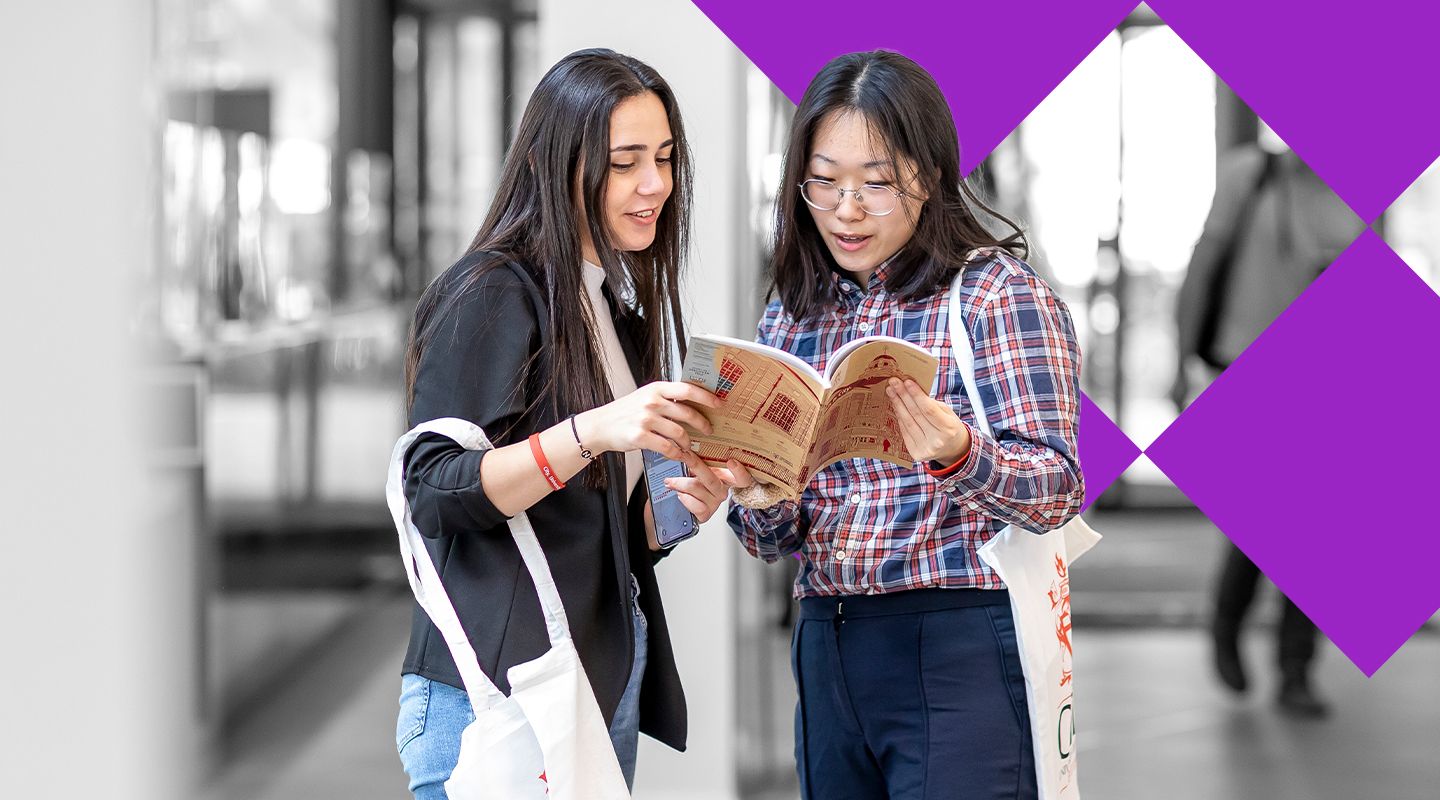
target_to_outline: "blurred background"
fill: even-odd
[[[104,626],[92,607],[135,594],[105,646],[114,654],[144,645],[145,658],[122,658],[112,690],[143,684],[145,697],[102,719],[119,740],[114,794],[219,798],[405,798],[393,734],[410,602],[383,499],[384,465],[404,423],[401,358],[410,314],[422,288],[462,253],[488,205],[502,156],[530,91],[548,64],[580,46],[610,46],[652,63],[676,88],[696,155],[697,229],[687,292],[691,330],[750,337],[763,304],[765,260],[782,143],[793,105],[690,3],[577,0],[133,0],[96,11],[101,27],[88,46],[123,65],[105,75],[65,72],[90,102],[140,96],[139,124],[111,138],[133,149],[95,151],[63,137],[50,143],[106,165],[124,157],[123,190],[94,198],[136,255],[96,288],[107,349],[58,351],[55,356],[111,369],[133,341],[143,353],[135,402],[151,424],[123,433],[134,527],[118,568],[138,570],[130,583],[97,582],[74,619]],[[1216,372],[1178,342],[1176,308],[1202,233],[1226,250],[1266,236],[1258,225],[1206,225],[1227,191],[1240,216],[1280,220],[1282,241],[1311,260],[1303,277],[1247,277],[1292,297],[1364,227],[1163,22],[1142,4],[994,152],[971,179],[1030,232],[1034,263],[1068,302],[1083,340],[1085,390],[1143,449]],[[1214,677],[1210,620],[1229,543],[1143,456],[1086,515],[1108,538],[1074,573],[1081,762],[1087,795],[1105,798],[1422,798],[1440,781],[1433,743],[1440,732],[1440,641],[1434,619],[1371,680],[1322,640],[1310,677],[1330,716],[1300,719],[1275,708],[1277,593],[1264,587],[1241,640],[1253,687],[1239,697]],[[766,566],[744,556],[719,515],[659,571],[690,703],[691,749],[682,755],[642,741],[637,798],[793,798],[790,563]],[[1418,181],[1374,227],[1432,287],[1440,286],[1440,166]],[[1231,337],[1241,350],[1270,319],[1233,308],[1244,257],[1231,255],[1228,285],[1210,287],[1215,317],[1247,319]],[[1240,175],[1226,165],[1274,152],[1292,182]],[[66,30],[71,23],[40,11],[25,20]],[[1280,200],[1280,185],[1306,187],[1308,201]],[[14,146],[45,148],[43,130]]]

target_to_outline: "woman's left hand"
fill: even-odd
[[[907,451],[917,462],[934,461],[945,466],[958,462],[968,454],[971,444],[969,429],[949,405],[931,397],[913,381],[890,378],[886,391],[898,420]]]

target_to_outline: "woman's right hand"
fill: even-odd
[[[596,453],[648,449],[677,460],[691,450],[691,440],[682,424],[707,435],[713,431],[711,424],[700,411],[678,400],[718,409],[722,401],[705,388],[684,382],[657,381],[648,384],[625,396],[604,405],[576,415],[575,422],[582,442]]]

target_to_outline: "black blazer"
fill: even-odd
[[[608,491],[589,490],[578,475],[566,487],[543,498],[527,512],[552,571],[569,620],[573,638],[607,725],[612,721],[632,668],[634,635],[628,575],[635,575],[648,625],[648,660],[640,697],[640,730],[675,749],[684,750],[687,725],[686,708],[654,573],[658,556],[649,550],[643,525],[644,481],[626,501],[622,481],[611,481]],[[463,296],[456,294],[458,267],[497,257],[475,252],[437,279],[442,305],[416,375],[409,425],[440,417],[460,417],[481,426],[497,447],[512,444],[559,422],[543,402],[526,414],[543,381],[543,361],[531,360],[549,340],[539,279],[527,266],[511,263],[496,264]],[[484,671],[508,694],[507,669],[542,655],[550,647],[536,590],[506,527],[506,518],[486,495],[479,479],[484,451],[468,451],[443,436],[422,436],[407,454],[405,488],[418,526]],[[446,643],[417,602],[414,608],[410,641],[402,670],[457,687],[463,686]],[[634,330],[619,315],[615,326],[633,369],[637,362]],[[625,474],[620,453],[605,454],[611,476]]]

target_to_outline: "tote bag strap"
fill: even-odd
[[[506,697],[480,667],[478,658],[462,626],[420,532],[414,525],[408,500],[404,492],[404,457],[410,447],[422,434],[435,433],[452,439],[468,450],[490,449],[492,445],[480,427],[459,418],[443,418],[419,424],[399,439],[393,451],[387,479],[387,499],[397,530],[402,558],[413,593],[446,642],[477,714]],[[570,639],[568,622],[547,562],[526,515],[522,513],[509,520],[509,528],[536,587],[546,622],[548,637],[553,645]]]
[[[504,699],[504,695],[479,666],[478,658],[462,626],[451,601],[445,590],[423,538],[413,523],[410,506],[404,492],[403,467],[405,453],[419,436],[428,432],[442,432],[435,423],[426,423],[403,435],[394,446],[387,476],[386,497],[397,531],[402,559],[410,586],[417,601],[439,631],[446,642],[476,714]]]
[[[509,518],[510,536],[516,542],[516,546],[540,597],[540,607],[551,646],[570,640],[570,624],[550,570],[550,562],[546,558],[526,511]],[[422,422],[407,434],[411,442],[424,433],[435,433],[455,440],[456,444],[468,450],[490,450],[494,446],[479,425],[454,417],[442,417],[430,422]],[[399,468],[403,469],[404,450],[399,450]],[[400,501],[405,501],[402,478]]]
[[[973,346],[962,317],[963,298],[962,285],[965,271],[962,267],[953,279],[949,294],[948,323],[952,354],[958,364],[965,389],[975,415],[976,424],[985,435],[994,438],[976,382]],[[981,251],[973,249],[967,256],[966,265]]]

